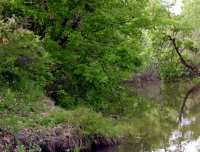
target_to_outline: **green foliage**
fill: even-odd
[[[21,145],[17,148],[17,152],[25,152],[26,150],[24,146],[22,145]]]
[[[0,21],[0,75],[0,86],[1,84],[0,93],[0,115],[7,113],[15,115],[28,115],[32,112],[36,112],[43,108],[42,104],[39,101],[43,98],[43,93],[42,88],[46,85],[47,81],[50,77],[47,64],[49,60],[48,54],[44,49],[40,40],[39,41],[39,37],[34,35],[33,32],[18,27],[16,23],[14,18],[10,18],[8,22]]]
[[[38,146],[34,146],[36,147],[30,149],[27,151],[24,145],[18,145],[17,148],[17,152],[41,152],[41,150]]]
[[[69,105],[77,105],[76,101],[82,99],[95,106],[103,103],[103,101],[116,101],[119,97],[122,90],[119,86],[120,81],[127,77],[127,74],[133,71],[141,64],[141,60],[137,54],[144,48],[140,40],[142,31],[142,29],[149,28],[150,21],[148,12],[146,10],[148,1],[144,0],[140,1],[122,1],[118,0],[104,1],[67,1],[63,0],[46,2],[40,1],[29,2],[22,0],[16,0],[18,1],[6,2],[6,6],[9,6],[10,9],[3,9],[4,14],[4,18],[9,17],[14,15],[17,16],[18,24],[33,31],[44,39],[45,48],[52,58],[50,72],[53,76],[53,80],[49,82],[47,92],[57,103],[65,107],[69,107]],[[74,98],[75,103],[64,103],[64,99],[67,102],[69,95]],[[58,83],[65,79],[65,83]]]
[[[180,62],[180,60],[174,50],[166,50],[166,53],[162,53],[160,57],[159,56],[160,70],[160,75],[162,79],[166,80],[170,80],[172,81],[176,79],[181,78],[185,76],[189,75],[189,71],[188,73],[186,69]]]
[[[48,56],[47,52],[43,49],[42,44],[37,36],[36,36],[31,32],[17,27],[16,23],[14,18],[11,18],[8,23],[4,23],[3,21],[0,21],[0,55],[1,53],[0,60],[1,60],[0,67],[0,83],[5,86],[16,87],[20,87],[24,81],[28,79],[32,81],[34,81],[40,85],[44,85],[45,83],[45,79],[46,79],[48,75],[47,68],[45,65],[46,64],[48,60]]]
[[[48,117],[41,119],[40,123],[45,126],[50,126],[54,125],[53,126],[63,123],[68,123],[79,128],[80,127],[84,132],[84,134],[88,136],[89,135],[96,134],[101,135],[105,137],[117,137],[122,135],[122,131],[119,125],[114,120],[107,118],[103,117],[102,114],[94,112],[93,110],[86,108],[76,108],[75,110],[71,111],[63,111],[62,109],[58,109],[50,113],[49,113]]]
[[[75,152],[80,152],[80,148],[76,148],[72,151]]]
[[[166,108],[164,119],[170,121],[171,125],[165,123],[161,124],[158,104],[154,104],[138,96],[130,97],[122,83],[131,74],[148,66],[150,62],[158,64],[158,71],[162,79],[172,79],[186,75],[189,75],[184,67],[180,64],[180,60],[168,38],[170,36],[177,39],[176,43],[185,59],[193,59],[198,52],[198,41],[193,39],[193,35],[191,31],[191,27],[195,27],[198,32],[198,27],[186,25],[184,18],[172,16],[160,2],[159,0],[147,1],[149,0],[100,0],[51,0],[45,1],[37,0],[33,1],[25,0],[0,0],[0,87],[0,128],[7,128],[15,132],[23,128],[53,127],[58,125],[67,123],[82,130],[87,137],[96,134],[106,137],[121,137],[124,135],[134,136],[136,140],[144,138],[151,141],[159,142],[160,136],[164,137],[168,136],[161,131],[166,128],[168,135],[175,121],[174,117],[176,114],[172,108]],[[68,111],[55,107],[51,109],[44,103],[44,92],[48,96],[55,100],[55,104],[67,109],[72,109]],[[17,150],[24,151],[24,147],[22,146]],[[141,65],[145,66],[140,69]],[[81,107],[86,106],[90,108]]]

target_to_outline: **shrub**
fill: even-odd
[[[36,80],[39,85],[43,85],[45,84],[45,80],[48,76],[48,71],[47,73],[48,65],[47,67],[48,59],[48,54],[44,49],[41,42],[40,43],[39,37],[35,36],[32,32],[17,27],[16,23],[14,18],[12,18],[6,23],[0,20],[0,61],[1,59],[0,68],[0,83],[6,85],[10,87],[14,87],[19,86],[20,88],[20,84],[25,80],[28,79],[36,82]]]

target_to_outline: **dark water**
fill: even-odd
[[[133,86],[131,86],[132,90],[139,95],[152,100],[156,102],[160,105],[162,111],[165,107],[169,107],[175,111],[174,115],[178,118],[176,122],[172,122],[168,120],[163,119],[160,123],[165,123],[165,127],[163,127],[162,135],[160,134],[152,135],[150,128],[147,136],[151,136],[151,138],[145,139],[145,137],[142,138],[139,143],[135,143],[134,139],[128,139],[126,144],[121,145],[113,148],[109,148],[100,150],[97,152],[200,152],[200,84],[196,82],[192,81],[181,81],[170,83],[166,83],[160,81],[152,82],[145,83],[136,88]]]

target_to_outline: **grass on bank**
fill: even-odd
[[[21,95],[17,93],[10,90],[6,90],[4,95],[4,99],[0,102],[1,112],[0,124],[0,128],[6,129],[15,134],[21,129],[30,128],[40,129],[45,128],[52,128],[63,124],[67,124],[71,125],[76,128],[80,128],[85,136],[91,136],[95,134],[100,135],[104,137],[120,138],[124,137],[131,138],[134,143],[138,143],[145,142],[150,146],[154,146],[159,145],[161,135],[164,138],[168,138],[168,134],[173,127],[172,123],[170,124],[163,120],[167,119],[172,122],[175,122],[176,116],[175,118],[176,113],[172,109],[168,108],[162,113],[159,112],[159,105],[156,104],[138,97],[130,98],[125,105],[116,105],[114,106],[124,108],[124,113],[117,116],[113,116],[112,114],[104,114],[97,112],[86,106],[81,106],[77,107],[72,110],[67,110],[54,106],[49,106],[50,100],[46,97],[40,97],[38,92],[38,100],[30,100],[32,94],[26,95]],[[35,90],[34,97],[37,93],[37,90]],[[160,117],[161,115],[165,115],[165,117]],[[17,103],[19,105],[12,106]]]
[[[113,138],[131,138],[131,141],[137,144],[145,143],[149,146],[157,146],[161,144],[161,137],[168,139],[169,133],[171,131],[176,120],[176,112],[171,108],[165,108],[161,113],[159,104],[147,100],[142,97],[135,96],[126,98],[126,102],[107,103],[103,109],[104,112],[98,112],[87,105],[80,105],[69,110],[64,109],[53,105],[51,100],[43,95],[42,91],[39,87],[35,87],[34,83],[27,83],[22,90],[18,89],[18,90],[10,88],[4,87],[1,88],[0,99],[0,128],[5,129],[15,134],[22,129],[30,128],[39,129],[52,128],[64,124],[68,124],[81,130],[85,136],[99,135],[104,137]],[[34,88],[34,92],[31,88]]]

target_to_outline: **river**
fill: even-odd
[[[164,131],[168,129],[163,129],[163,133],[166,133],[166,135],[156,135],[149,140],[145,140],[145,138],[139,143],[135,144],[132,139],[128,139],[124,144],[114,147],[100,150],[97,152],[200,152],[200,92],[200,84],[194,81],[189,80],[185,81],[181,81],[171,82],[165,83],[161,81],[151,82],[144,83],[138,87],[130,86],[133,92],[159,103],[162,111],[166,107],[172,107],[176,112],[177,122],[174,123],[170,121],[166,120],[159,123],[166,123],[169,127],[173,126],[170,132]],[[152,136],[152,134],[149,130],[149,135]]]

